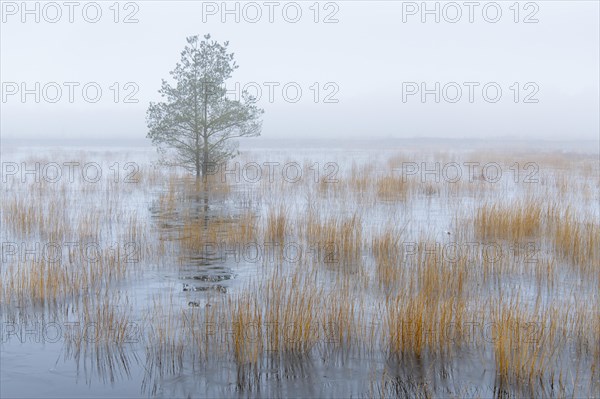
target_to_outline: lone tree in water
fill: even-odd
[[[201,42],[198,36],[187,37],[187,45],[181,53],[181,60],[170,73],[175,82],[174,87],[163,79],[159,92],[166,101],[150,104],[147,113],[148,136],[163,156],[163,164],[181,166],[195,173],[197,179],[203,176],[204,181],[213,166],[227,161],[239,153],[234,138],[260,136],[262,123],[259,118],[264,111],[254,105],[255,99],[246,92],[240,93],[239,99],[232,99],[227,97],[225,82],[238,67],[234,60],[234,53],[227,53],[228,41],[221,44],[211,39],[210,35],[205,35]]]

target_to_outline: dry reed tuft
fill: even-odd
[[[376,184],[376,195],[380,200],[389,201],[395,201],[406,200],[410,193],[410,184],[408,181],[404,181],[404,177],[390,176],[382,176],[377,179]]]
[[[527,314],[520,304],[518,298],[511,303],[497,303],[492,305],[492,316],[494,357],[496,366],[496,374],[500,381],[500,385],[527,386],[548,377],[555,366],[556,356],[556,349],[559,337],[558,332],[558,327],[562,321],[557,317],[558,313],[552,309],[547,309],[536,317]]]
[[[503,239],[522,240],[528,238],[537,236],[540,232],[542,217],[542,206],[540,201],[529,200],[527,201],[517,201],[513,203],[505,204],[501,204],[497,203],[493,204],[487,203],[478,208],[475,214],[474,223],[474,227],[476,235],[482,238]]]
[[[266,237],[265,237],[268,242],[283,243],[285,240],[288,222],[287,217],[287,210],[281,205],[275,209],[270,209],[267,216]]]
[[[581,270],[589,271],[593,272],[597,270],[592,266],[600,264],[600,251],[599,247],[600,239],[600,225],[593,222],[593,218],[589,218],[590,222],[582,222],[575,217],[568,207],[565,212],[551,221],[550,232],[554,249],[561,256],[567,259],[575,265],[580,266]]]

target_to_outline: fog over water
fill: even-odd
[[[146,136],[145,113],[149,102],[158,100],[161,79],[168,79],[188,35],[211,33],[218,42],[228,40],[239,65],[227,87],[233,97],[244,87],[260,97],[259,103],[266,111],[262,137],[270,139],[293,138],[501,138],[547,140],[598,140],[599,42],[598,1],[521,3],[518,11],[508,2],[499,2],[497,7],[480,1],[473,9],[461,3],[428,2],[429,15],[418,2],[385,2],[351,1],[320,4],[318,12],[311,3],[281,3],[272,9],[259,2],[247,7],[241,3],[148,1],[121,8],[118,16],[108,3],[102,3],[98,23],[88,23],[95,9],[74,8],[70,24],[68,7],[44,8],[42,3],[28,15],[17,2],[3,2],[0,46],[2,50],[0,69],[2,83],[1,139],[39,139],[115,140],[143,145]],[[102,90],[96,101],[95,89]]]

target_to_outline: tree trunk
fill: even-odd
[[[198,124],[198,98],[197,87],[198,86],[194,85],[194,122],[195,144],[195,160],[196,178],[196,182],[199,182],[201,170],[200,161],[200,157],[199,153],[200,149],[199,144],[200,146],[200,132]],[[195,81],[197,81],[196,72],[194,76]]]
[[[203,138],[204,140],[203,145],[203,158],[202,171],[203,181],[206,186],[207,180],[207,171],[209,163],[208,132],[207,110],[208,106],[208,91],[206,87],[204,89],[204,115]]]
[[[203,157],[202,170],[202,174],[204,183],[208,182],[207,181],[207,176],[209,161],[208,141],[206,137],[205,136],[204,142]]]
[[[196,174],[196,180],[199,181],[201,172],[201,167],[200,163],[199,150],[197,145],[195,164]],[[204,175],[203,171],[202,174],[203,175]]]

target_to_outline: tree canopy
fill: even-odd
[[[207,33],[201,41],[198,36],[187,37],[187,44],[181,54],[181,59],[170,73],[171,77],[174,81],[173,85],[163,79],[159,92],[165,101],[150,104],[147,113],[148,136],[161,153],[163,162],[167,164],[181,166],[195,173],[197,178],[206,175],[212,165],[225,162],[238,154],[238,144],[234,138],[259,136],[262,128],[260,117],[264,111],[255,105],[255,99],[246,92],[240,93],[239,99],[229,98],[227,94],[226,82],[238,66],[234,59],[234,54],[228,52],[229,41],[221,44],[214,40]]]

